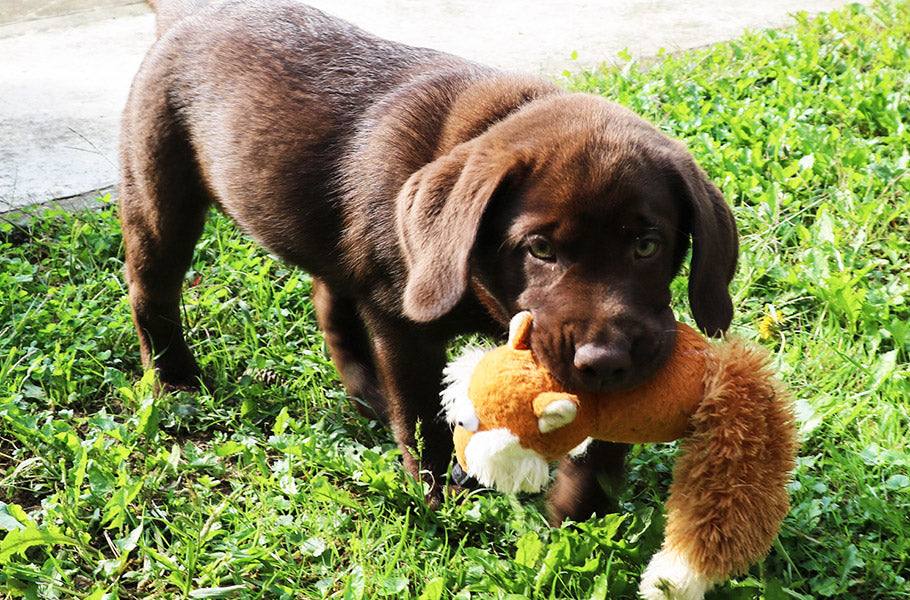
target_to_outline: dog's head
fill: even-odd
[[[530,310],[536,319],[531,348],[564,385],[592,389],[629,388],[648,378],[670,356],[675,334],[670,287],[687,254],[691,238],[690,307],[700,329],[713,336],[727,329],[733,316],[728,288],[736,266],[738,243],[734,221],[727,203],[681,143],[670,139],[628,110],[600,98],[577,94],[537,100],[413,174],[398,197],[398,228],[409,271],[403,306],[408,317],[429,322],[448,313],[471,290],[498,316],[505,319],[521,310]]]

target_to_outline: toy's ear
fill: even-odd
[[[509,345],[514,349],[523,350],[529,349],[530,345],[530,335],[533,318],[530,311],[523,311],[516,314],[510,321]]]

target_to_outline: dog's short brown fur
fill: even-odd
[[[421,460],[437,491],[451,459],[451,436],[438,418],[440,377],[447,340],[462,331],[501,332],[510,315],[524,309],[535,313],[534,351],[567,385],[590,388],[629,387],[649,376],[669,354],[675,329],[669,287],[692,242],[690,304],[698,325],[711,334],[727,329],[733,312],[727,289],[736,265],[737,239],[731,211],[685,149],[627,110],[596,96],[569,93],[544,80],[504,73],[439,52],[388,42],[292,0],[233,0],[205,5],[197,0],[164,0],[159,7],[159,36],[137,75],[123,116],[121,204],[130,299],[144,363],[154,367],[165,387],[195,387],[201,374],[181,331],[179,306],[181,286],[209,206],[215,204],[268,250],[312,274],[316,309],[331,353],[346,387],[390,422],[408,469],[416,475],[419,467],[411,452],[418,420],[428,443]],[[619,473],[624,447],[604,445],[563,469],[551,498],[552,519],[583,518],[607,500],[596,475]]]

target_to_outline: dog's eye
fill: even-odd
[[[653,236],[646,236],[637,239],[636,241],[635,254],[636,258],[646,259],[655,256],[658,252],[660,250],[661,244],[659,239]]]
[[[552,242],[544,236],[536,235],[532,235],[527,239],[529,253],[537,259],[545,261],[554,261],[556,257],[556,252]]]

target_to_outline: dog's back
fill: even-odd
[[[394,231],[392,202],[407,177],[463,139],[469,139],[534,97],[563,91],[538,78],[511,76],[445,53],[384,40],[295,0],[227,0],[209,3],[202,0],[157,0],[159,30],[166,31],[150,52],[134,84],[125,113],[123,169],[128,170],[140,140],[170,145],[170,149],[150,148],[134,173],[124,173],[124,182],[136,177],[168,178],[167,164],[150,169],[148,164],[180,155],[199,173],[182,180],[203,181],[204,204],[216,204],[250,234],[277,255],[343,287],[361,284],[350,279],[366,270],[374,273],[388,261],[400,264],[400,255],[388,249],[387,239],[372,241],[377,232]],[[401,281],[388,281],[390,287],[401,288]],[[374,246],[387,246],[381,252],[370,252]],[[338,263],[354,267],[339,271]],[[144,189],[161,187],[152,181]]]

